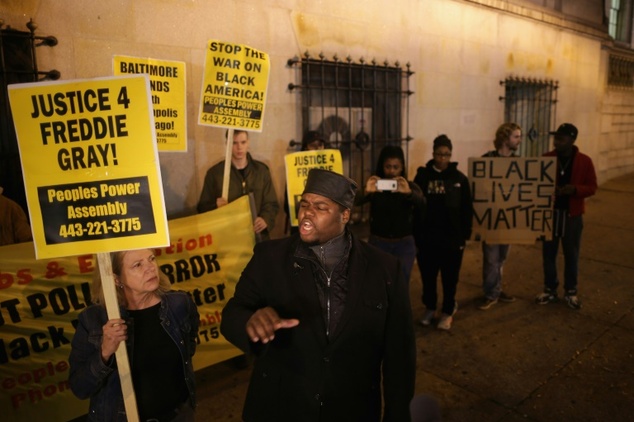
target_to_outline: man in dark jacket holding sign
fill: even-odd
[[[235,294],[223,310],[221,331],[228,340],[243,350],[253,352],[256,358],[243,412],[244,421],[381,421],[383,399],[383,420],[410,422],[409,404],[414,392],[415,364],[415,345],[408,289],[397,259],[357,239],[346,229],[357,187],[355,182],[334,172],[314,169],[309,173],[299,210],[299,235],[257,244],[252,258],[238,282]]]
[[[249,147],[249,142],[248,132],[244,130],[235,130],[233,134],[231,160],[231,167],[229,181],[228,198],[222,198],[225,161],[221,161],[209,169],[206,174],[203,187],[197,208],[199,213],[214,210],[235,200],[244,195],[253,194],[256,215],[253,222],[257,240],[268,240],[274,225],[279,206],[268,166],[261,162],[253,159],[248,151]]]

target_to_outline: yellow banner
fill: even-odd
[[[481,157],[479,158],[469,158],[469,172],[468,176],[472,192],[474,213],[472,239],[495,244],[533,244],[539,238],[552,239],[553,210],[556,175],[556,157]]]
[[[262,131],[265,102],[270,69],[270,60],[268,54],[243,45],[210,40],[207,44],[199,118],[199,125],[218,126],[260,132]]]
[[[187,124],[186,101],[186,68],[184,62],[176,61],[168,61],[149,58],[143,58],[115,55],[113,58],[115,75],[136,74],[148,74],[149,76],[157,143],[159,151],[187,152]]]
[[[80,401],[71,393],[68,382],[70,345],[79,312],[91,304],[90,283],[96,260],[92,254],[45,260],[35,260],[32,242],[0,247],[0,416],[7,421],[69,420],[87,413],[88,401]],[[158,263],[173,283],[172,289],[187,291],[197,305],[200,314],[199,343],[194,360],[194,366],[197,370],[242,353],[218,334],[222,309],[235,290],[235,285],[252,254],[252,250],[255,242],[248,200],[245,196],[221,208],[207,213],[170,221],[171,246],[157,249]]]
[[[315,168],[329,170],[343,175],[343,166],[342,157],[340,151],[336,149],[320,150],[304,151],[288,154],[285,157],[288,202],[289,206],[290,220],[292,226],[298,226],[297,212],[302,193],[304,189],[309,170]]]
[[[87,80],[9,85],[9,96],[16,129],[37,258],[47,258],[167,245],[168,241],[167,224],[150,98],[148,75],[133,75]]]

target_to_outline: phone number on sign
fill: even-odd
[[[243,128],[250,128],[259,129],[261,122],[258,120],[230,117],[224,116],[220,116],[213,114],[205,114],[202,118],[202,120],[208,123],[213,124],[218,124],[230,126],[237,126]]]
[[[215,326],[208,329],[200,330],[196,337],[196,342],[198,345],[202,342],[208,342],[214,339],[218,339],[220,335],[219,328]]]
[[[98,236],[111,233],[121,233],[141,230],[141,223],[139,217],[133,217],[135,218],[115,219],[110,221],[109,223],[105,221],[98,222],[76,223],[67,224],[60,226],[59,236],[66,238],[67,237]]]

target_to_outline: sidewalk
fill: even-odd
[[[579,295],[584,307],[578,311],[571,310],[563,303],[538,305],[532,300],[542,290],[541,245],[513,246],[505,268],[506,291],[518,297],[515,303],[498,303],[487,311],[478,310],[477,305],[482,295],[481,288],[482,255],[479,242],[470,242],[465,253],[457,298],[460,306],[451,331],[445,332],[415,324],[418,350],[416,392],[431,394],[440,402],[444,421],[632,421],[634,415],[634,173],[610,181],[600,186],[598,193],[587,201],[580,261]],[[197,372],[198,420],[239,421],[251,369],[235,370],[226,362]],[[412,308],[417,321],[422,315],[420,275],[416,267],[412,272],[411,289]],[[561,258],[558,270],[561,274],[564,262]]]

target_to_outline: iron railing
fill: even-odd
[[[56,70],[40,71],[37,64],[36,51],[37,47],[44,46],[52,47],[57,45],[57,39],[52,36],[41,37],[34,34],[38,26],[31,19],[26,25],[30,32],[15,30],[9,27],[4,27],[4,21],[0,20],[0,184],[4,189],[4,194],[15,201],[27,211],[27,206],[19,154],[16,135],[9,105],[7,85],[17,83],[35,82],[47,79],[52,80],[59,79],[60,73]]]

